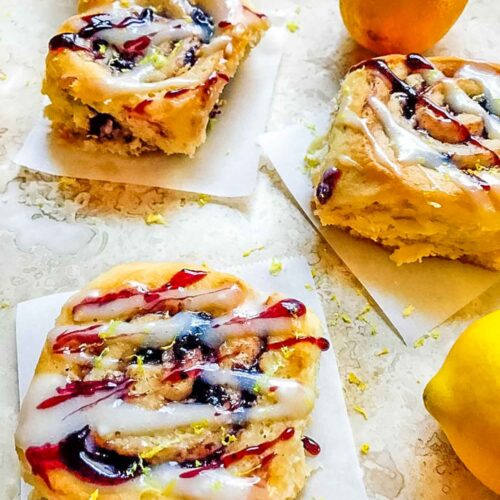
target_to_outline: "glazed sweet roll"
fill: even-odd
[[[308,473],[303,442],[314,454],[318,451],[303,434],[315,399],[315,381],[320,352],[328,348],[328,341],[322,337],[318,318],[296,299],[257,292],[234,276],[178,264],[131,264],[119,266],[100,276],[65,304],[53,330],[49,333],[32,382],[22,406],[16,441],[25,480],[33,486],[35,498],[86,500],[98,489],[98,499],[284,499],[295,498],[303,487]]]
[[[82,145],[87,149],[101,148],[119,154],[136,154],[150,150],[161,150],[168,154],[178,153],[192,155],[205,140],[207,125],[211,116],[218,111],[222,90],[234,75],[241,60],[259,41],[269,24],[264,15],[256,13],[239,0],[214,0],[198,1],[150,0],[146,2],[112,2],[88,0],[88,10],[67,20],[62,26],[59,33],[50,40],[43,91],[52,102],[45,110],[54,130],[65,139]]]
[[[393,250],[392,257],[398,264],[417,261],[428,256],[438,256],[461,260],[500,270],[500,65],[450,58],[426,58],[412,53],[407,56],[395,55],[365,61],[352,68],[342,83],[338,100],[338,109],[328,136],[329,149],[316,182],[315,207],[322,223],[347,229],[354,235],[369,238]]]

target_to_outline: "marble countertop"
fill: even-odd
[[[61,22],[75,11],[75,0],[2,0],[0,7],[0,254],[0,344],[3,361],[0,365],[0,498],[17,498],[18,472],[13,440],[18,404],[14,327],[15,303],[54,292],[76,289],[111,265],[130,260],[177,260],[206,262],[217,269],[247,261],[304,254],[315,271],[317,283],[330,324],[330,332],[345,386],[345,395],[357,447],[368,442],[371,451],[365,456],[359,454],[370,499],[490,499],[497,498],[472,477],[457,458],[436,422],[427,414],[422,403],[422,390],[467,322],[500,306],[500,284],[487,292],[442,326],[439,340],[429,339],[421,348],[406,347],[373,306],[366,316],[371,324],[356,318],[371,302],[359,284],[303,216],[273,170],[262,164],[253,197],[235,200],[213,199],[203,206],[196,197],[155,188],[87,181],[63,180],[18,169],[9,161],[40,114],[42,103],[40,88],[47,40]],[[271,5],[300,26],[297,32],[288,36],[269,123],[270,130],[298,121],[311,122],[318,110],[330,105],[344,71],[353,63],[369,55],[352,41],[342,25],[336,0],[273,1]],[[430,54],[447,54],[496,60],[498,55],[500,3],[483,0],[471,0],[460,20]],[[151,212],[164,214],[166,225],[147,225],[144,218]],[[365,391],[347,381],[348,372],[353,372],[366,383]],[[265,248],[244,259],[242,252],[261,245]],[[357,405],[366,409],[366,420],[352,408]],[[387,355],[376,355],[387,348]]]

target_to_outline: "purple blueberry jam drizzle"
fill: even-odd
[[[157,14],[150,8],[146,8],[125,18],[119,22],[113,22],[111,17],[107,12],[84,16],[80,19],[86,23],[77,33],[61,33],[53,37],[49,43],[49,49],[53,51],[66,50],[87,52],[96,60],[103,60],[109,48],[111,52],[111,57],[107,58],[107,65],[118,72],[129,71],[137,65],[139,59],[144,57],[156,32],[152,26],[152,33],[133,39],[125,41],[122,46],[112,45],[99,37],[102,32],[113,29],[125,29],[150,24],[163,16]],[[199,7],[194,7],[190,16],[193,23],[201,28],[202,37],[201,43],[209,43],[214,35],[214,19]],[[197,62],[196,47],[190,47],[184,56],[184,66],[191,67]]]
[[[335,188],[341,176],[341,171],[335,167],[331,167],[326,169],[322,176],[321,180],[316,189],[316,197],[319,203],[323,205],[332,197]]]

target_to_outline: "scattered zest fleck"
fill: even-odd
[[[270,266],[269,271],[272,276],[276,276],[281,273],[282,269],[283,271],[283,266],[282,262],[275,258],[273,258]]]
[[[100,369],[103,368],[103,359],[109,352],[109,347],[106,347],[99,355],[94,358],[94,368]]]
[[[366,388],[366,384],[353,373],[349,371],[348,376],[348,382],[351,384],[356,385],[363,392]]]
[[[439,340],[441,336],[441,332],[437,329],[433,329],[429,334],[431,338],[432,337],[435,340]]]
[[[388,354],[389,354],[389,349],[386,347],[385,346],[382,350],[377,353],[376,352],[376,356],[380,356],[378,357],[384,356]]]
[[[294,33],[299,29],[299,25],[295,22],[291,21],[287,23],[286,26],[289,32]]]
[[[147,460],[152,458],[162,451],[164,448],[164,446],[160,445],[154,447],[147,451],[140,454],[140,457]]]
[[[354,411],[355,411],[361,415],[362,415],[365,420],[368,420],[368,416],[364,408],[356,405],[353,407]]]
[[[405,307],[402,313],[402,315],[405,319],[406,318],[412,315],[415,310],[415,307],[412,305],[407,305],[409,306]]]
[[[224,446],[227,446],[237,440],[235,435],[231,434],[225,434],[221,440],[221,444]]]
[[[307,291],[311,291],[313,290],[313,286],[311,284],[307,283],[304,286]]]
[[[280,348],[280,350],[282,354],[285,359],[289,359],[293,353],[294,351],[294,349],[286,346],[284,346]]]
[[[211,201],[211,199],[210,195],[204,194],[200,194],[198,199],[198,203],[200,206],[204,206]]]
[[[155,213],[151,213],[146,216],[145,221],[147,225],[151,225],[156,224],[165,225],[166,223],[165,219],[164,219],[163,215]]]
[[[4,300],[0,301],[0,309],[8,309],[10,307],[10,303],[8,301]]]
[[[254,252],[263,250],[265,248],[264,245],[260,245],[260,246],[252,248],[243,252],[243,257],[247,257],[254,253]]]
[[[351,324],[352,322],[352,320],[350,316],[346,313],[342,313],[341,316],[342,321],[347,324]]]
[[[0,69],[0,80],[5,81],[7,79],[7,75],[2,71]]]
[[[429,336],[426,334],[421,337],[414,342],[414,348],[418,348],[423,347],[426,341]]]
[[[216,480],[212,485],[212,490],[215,492],[217,492],[221,490],[223,486],[223,484],[221,480]]]
[[[362,455],[367,455],[369,453],[370,449],[370,445],[367,443],[363,443],[360,448],[360,451]]]
[[[203,433],[207,427],[208,421],[206,420],[201,422],[193,424],[192,425],[193,432],[197,435],[199,435]]]
[[[118,326],[121,322],[120,321],[112,320],[109,325],[107,329],[104,331],[99,333],[99,337],[102,339],[105,339],[112,336],[116,333]]]
[[[95,490],[94,490],[92,494],[89,496],[89,500],[97,500],[99,496],[99,490],[97,489]]]

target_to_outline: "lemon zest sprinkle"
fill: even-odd
[[[150,213],[145,217],[145,221],[147,225],[151,225],[156,224],[165,225],[166,223],[165,219],[162,214],[154,213]]]
[[[283,266],[282,262],[275,258],[273,258],[269,268],[269,272],[272,276],[276,276],[281,273],[282,269],[283,271]]]
[[[368,443],[364,443],[360,446],[360,450],[361,454],[366,456],[369,453],[370,449],[370,445]]]
[[[221,480],[216,480],[212,485],[212,490],[215,492],[217,492],[221,490],[223,486],[223,484]]]
[[[10,303],[8,301],[4,300],[0,301],[0,309],[8,309],[10,307]]]
[[[165,449],[165,446],[159,445],[158,445],[140,454],[140,457],[147,460],[152,458]]]
[[[99,355],[94,357],[94,368],[101,369],[103,366],[103,359],[109,352],[109,347],[107,347],[103,349]]]
[[[344,312],[345,313],[342,313],[340,317],[341,317],[342,321],[347,324],[351,324],[352,322],[352,320],[348,313]]]
[[[211,201],[211,196],[206,194],[200,194],[197,201],[200,206],[204,206]]]
[[[283,356],[285,359],[289,359],[293,354],[294,353],[294,349],[286,346],[284,346],[280,348],[280,351]]]
[[[415,308],[412,304],[409,305],[403,309],[402,314],[403,317],[406,318],[410,316],[414,313],[415,309]]]
[[[90,495],[88,500],[97,500],[99,496],[99,489],[97,489],[93,491],[91,495]]]
[[[263,250],[265,248],[264,245],[260,245],[260,246],[249,249],[243,252],[243,257],[247,257],[254,253],[254,252]]]
[[[352,372],[348,372],[348,381],[349,383],[357,386],[361,391],[365,390],[367,385]]]
[[[433,329],[433,330],[429,332],[430,337],[431,337],[435,340],[439,340],[441,336],[441,334],[440,330],[436,329]]]
[[[313,291],[313,286],[311,284],[307,283],[304,286],[304,288],[308,291]]]
[[[425,334],[415,341],[413,345],[415,347],[413,348],[418,348],[423,347],[425,343],[429,336],[430,335]]]
[[[299,30],[299,26],[296,22],[292,21],[291,21],[286,24],[286,28],[287,28],[289,32],[294,33],[298,30]]]
[[[362,415],[365,420],[368,420],[368,416],[366,410],[360,406],[356,405],[353,408],[355,412],[356,412],[361,415]]]
[[[390,352],[388,348],[386,347],[385,346],[382,350],[377,353],[376,352],[376,356],[380,356],[379,357],[387,355]]]
[[[107,329],[99,333],[99,338],[104,339],[111,337],[115,334],[118,327],[121,322],[122,321],[115,320],[111,320]]]

